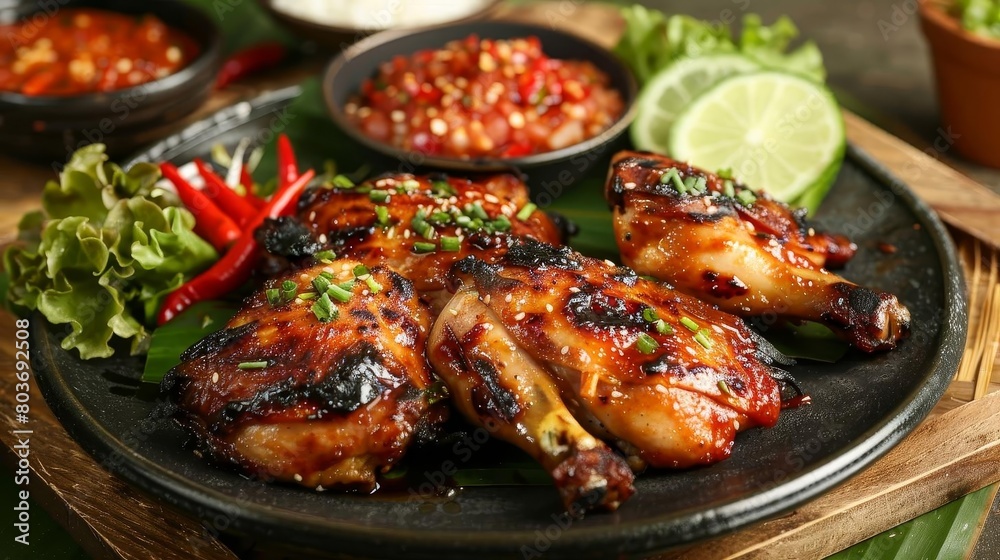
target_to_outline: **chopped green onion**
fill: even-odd
[[[341,289],[345,290],[350,291],[354,289],[356,283],[354,279],[353,279],[346,281],[338,285]]]
[[[509,219],[506,215],[501,215],[492,222],[493,226],[496,231],[509,231],[511,227],[511,223]]]
[[[710,350],[713,344],[710,338],[710,331],[707,329],[700,329],[694,337],[695,341],[697,342],[706,349]]]
[[[389,224],[389,209],[385,206],[376,206],[375,211],[377,218],[378,223],[384,226]]]
[[[365,280],[364,280],[372,294],[377,294],[383,289],[382,285],[377,282],[373,277],[369,275]]]
[[[642,312],[643,319],[648,322],[654,322],[658,320],[658,315],[654,309],[649,307],[645,307]]]
[[[700,326],[693,320],[687,317],[681,317],[680,321],[682,325],[683,325],[687,328],[693,332],[697,332]]]
[[[732,168],[723,168],[716,171],[716,175],[723,179],[733,179]]]
[[[675,172],[672,176],[672,181],[674,186],[680,194],[684,195],[688,193],[687,187],[684,180],[682,180],[679,173]]]
[[[731,397],[736,397],[732,391],[728,385],[724,380],[720,380],[717,385],[720,391],[725,394]]]
[[[390,195],[389,191],[385,190],[378,189],[374,189],[369,192],[370,201],[374,202],[378,202],[383,203],[387,201]]]
[[[736,194],[736,200],[741,204],[746,207],[750,206],[756,202],[756,196],[749,190],[742,190]]]
[[[414,230],[422,237],[429,240],[434,239],[436,234],[434,227],[430,223],[423,221],[418,223],[414,224]]]
[[[486,221],[490,219],[489,215],[482,206],[480,202],[476,202],[466,207],[466,213],[472,217],[477,218],[483,221]]]
[[[314,292],[304,292],[306,293],[299,294],[296,298],[303,300],[309,300],[313,299],[318,295]]]
[[[695,186],[697,182],[697,178],[693,176],[687,176],[683,181],[686,188],[690,192],[697,193]]]
[[[641,333],[636,340],[636,346],[640,353],[647,354],[652,354],[659,346],[656,340],[646,333]]]
[[[328,280],[332,280],[335,276],[330,272],[326,270],[324,270],[319,273],[319,276],[326,278]]]
[[[520,211],[516,214],[516,218],[522,221],[527,220],[534,212],[537,208],[537,205],[533,203],[529,203],[520,209]]]
[[[214,321],[211,315],[205,315],[202,320],[201,327],[203,329],[204,329],[208,328]]]
[[[734,184],[732,180],[726,179],[723,183],[723,192],[726,196],[731,198],[735,197],[735,189]]]
[[[315,290],[319,293],[326,292],[330,285],[330,280],[321,275],[312,280],[312,285]]]
[[[330,264],[336,257],[335,253],[331,250],[322,250],[313,255],[315,259],[326,264]]]
[[[431,214],[431,216],[427,219],[430,221],[437,224],[445,224],[449,223],[452,219],[452,215],[446,212],[437,211]]]
[[[353,272],[354,276],[357,278],[370,274],[369,270],[364,264],[359,264],[354,267]]]
[[[353,188],[355,185],[353,181],[346,176],[342,174],[337,174],[332,179],[332,184],[337,187],[345,189]]]
[[[264,369],[269,365],[267,361],[250,361],[246,362],[240,362],[237,367],[242,370],[255,369]]]
[[[337,318],[339,312],[331,301],[330,297],[327,293],[323,293],[313,305],[311,309],[313,313],[320,322],[328,322]]]
[[[448,252],[459,252],[461,243],[458,237],[442,236],[441,239],[441,250]]]
[[[452,196],[456,194],[456,192],[447,181],[441,180],[437,180],[432,183],[434,190],[434,194],[440,197],[445,197]]]
[[[276,288],[268,288],[265,293],[267,300],[271,306],[276,306],[282,304],[282,298],[280,290]]]
[[[290,301],[294,299],[296,295],[298,288],[297,284],[290,280],[285,280],[281,285],[281,295],[284,301]]]
[[[461,215],[455,218],[456,224],[462,227],[467,227],[471,224],[472,220],[469,216]]]
[[[436,244],[427,242],[415,242],[413,248],[416,253],[427,253],[434,252],[437,248]]]
[[[661,175],[659,180],[660,184],[667,184],[673,182],[673,177],[677,175],[677,171],[676,168],[670,168]]]
[[[673,331],[672,327],[662,319],[660,319],[655,322],[655,327],[658,333],[663,334],[671,334]]]
[[[703,177],[697,177],[692,188],[693,191],[699,194],[704,194],[707,190],[707,180]]]
[[[404,189],[408,190],[412,190],[416,189],[420,187],[419,181],[412,179],[407,179],[402,182],[401,185]]]
[[[484,226],[484,221],[478,218],[473,218],[468,227],[474,230],[481,230]]]
[[[341,302],[346,302],[350,300],[352,295],[352,292],[339,286],[339,285],[332,284],[327,287],[326,292],[331,297]]]

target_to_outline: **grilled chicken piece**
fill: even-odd
[[[562,231],[544,212],[534,211],[523,220],[516,217],[529,202],[527,189],[523,182],[509,174],[494,175],[477,181],[444,176],[422,177],[405,174],[383,176],[349,188],[321,188],[307,192],[300,203],[299,218],[317,240],[344,257],[385,264],[413,281],[417,289],[440,309],[450,294],[443,293],[447,272],[453,263],[470,254],[488,260],[495,258],[506,233],[515,236],[526,236],[550,243],[561,243]],[[458,247],[443,247],[448,237],[461,239]],[[378,207],[384,207],[384,219],[380,219]]]
[[[602,442],[583,429],[564,404],[551,374],[521,349],[493,311],[479,300],[477,292],[469,288],[461,290],[452,298],[434,326],[428,342],[428,356],[436,371],[446,382],[453,397],[453,403],[470,421],[485,428],[498,437],[516,445],[534,457],[551,475],[568,511],[582,511],[595,508],[614,510],[633,493],[633,473],[623,459]]]
[[[737,318],[656,282],[642,279],[629,269],[531,240],[516,240],[502,258],[491,264],[470,256],[453,267],[453,282],[474,289],[482,303],[489,307],[519,347],[554,376],[566,396],[577,400],[583,409],[644,462],[657,467],[684,467],[707,464],[729,457],[736,432],[755,426],[771,426],[776,422],[782,403],[778,379],[785,374],[770,364],[785,359]],[[503,384],[522,402],[531,402],[530,396],[510,383]],[[512,369],[502,376],[518,375],[516,366],[505,364]],[[499,372],[506,368],[502,359],[494,362]],[[441,338],[435,336],[433,345],[441,344]]]
[[[178,406],[176,418],[196,435],[202,449],[218,460],[234,464],[250,475],[297,483],[311,487],[349,486],[367,490],[375,488],[375,472],[387,470],[401,458],[416,431],[431,414],[428,395],[432,380],[424,351],[431,316],[408,280],[382,266],[371,269],[371,284],[364,275],[355,280],[348,302],[332,301],[339,316],[323,322],[326,299],[295,300],[273,306],[267,299],[265,289],[279,287],[284,279],[295,283],[299,295],[313,291],[312,281],[325,272],[332,283],[351,282],[358,261],[342,260],[300,271],[289,277],[273,279],[246,301],[237,315],[221,330],[196,343],[182,355],[182,363],[169,373],[161,387]]]
[[[780,318],[793,321],[811,320],[824,324],[849,343],[866,352],[893,349],[909,332],[909,312],[893,294],[856,285],[823,268],[843,265],[857,250],[845,237],[814,232],[804,221],[804,212],[795,212],[761,192],[755,195],[743,185],[656,154],[623,151],[615,156],[605,193],[613,208],[615,233],[624,263],[638,271],[667,281],[680,290],[714,304],[725,311],[743,316],[758,316],[773,313]],[[687,180],[681,194],[675,183]]]

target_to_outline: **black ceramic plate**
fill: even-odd
[[[195,515],[213,531],[232,531],[326,552],[367,556],[423,558],[521,557],[543,551],[551,557],[577,559],[637,556],[715,535],[787,511],[850,477],[887,451],[926,416],[942,394],[956,368],[965,337],[966,316],[960,269],[952,246],[940,222],[910,192],[857,149],[850,149],[843,171],[820,213],[820,221],[855,238],[862,250],[844,272],[851,279],[897,293],[913,314],[914,335],[894,352],[870,356],[850,354],[836,364],[801,363],[792,370],[815,404],[784,412],[775,428],[740,434],[732,458],[704,469],[648,472],[637,479],[637,494],[615,513],[594,513],[579,521],[562,516],[555,489],[545,486],[481,487],[461,490],[451,497],[365,496],[311,491],[253,481],[206,464],[185,447],[185,435],[171,423],[150,417],[154,402],[137,390],[141,360],[123,357],[83,362],[58,347],[59,331],[38,318],[33,323],[32,361],[46,400],[75,439],[107,467],[155,496]],[[257,134],[296,91],[289,91],[231,108],[152,149],[146,156],[185,159],[205,153],[216,141],[231,142]],[[455,448],[432,460],[461,463],[467,452]],[[875,247],[880,241],[896,245],[898,252],[883,256]]]

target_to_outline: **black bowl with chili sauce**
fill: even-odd
[[[125,83],[107,91],[75,92],[53,89],[53,95],[42,89],[38,95],[0,90],[0,151],[36,160],[45,160],[59,166],[74,150],[91,143],[105,143],[111,155],[125,155],[169,132],[166,128],[192,112],[204,102],[212,90],[221,60],[221,34],[213,20],[200,10],[183,2],[168,0],[61,0],[57,2],[22,1],[0,7],[0,28],[4,28],[4,39],[20,46],[33,46],[39,34],[39,26],[56,18],[66,17],[75,10],[98,10],[140,18],[145,15],[155,16],[190,47],[190,59],[167,75],[133,85]],[[24,28],[6,27],[22,23]]]
[[[526,174],[533,193],[540,203],[547,203],[571,186],[580,178],[606,166],[612,154],[625,143],[623,134],[634,118],[637,84],[627,66],[608,50],[579,36],[549,27],[518,22],[494,20],[482,22],[443,25],[414,30],[382,32],[361,41],[343,52],[330,63],[323,78],[324,97],[329,111],[336,124],[360,144],[378,153],[400,162],[401,168],[444,169],[463,172],[490,172],[517,169]],[[470,36],[489,41],[535,38],[540,42],[542,53],[549,58],[582,63],[604,74],[607,87],[617,92],[620,99],[620,114],[603,130],[571,144],[548,150],[506,150],[506,154],[478,155],[467,157],[444,154],[439,150],[398,146],[375,138],[363,131],[357,117],[355,105],[363,87],[369,90],[385,64],[402,64],[425,51],[441,49],[453,41],[468,41]],[[491,68],[492,61],[484,60],[481,67]],[[524,98],[520,95],[510,99]]]

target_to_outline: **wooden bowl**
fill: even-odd
[[[966,31],[959,20],[948,12],[950,3],[926,0],[919,3],[922,29],[930,45],[943,124],[954,138],[956,151],[968,159],[984,165],[1000,168],[1000,102],[1000,41]]]

